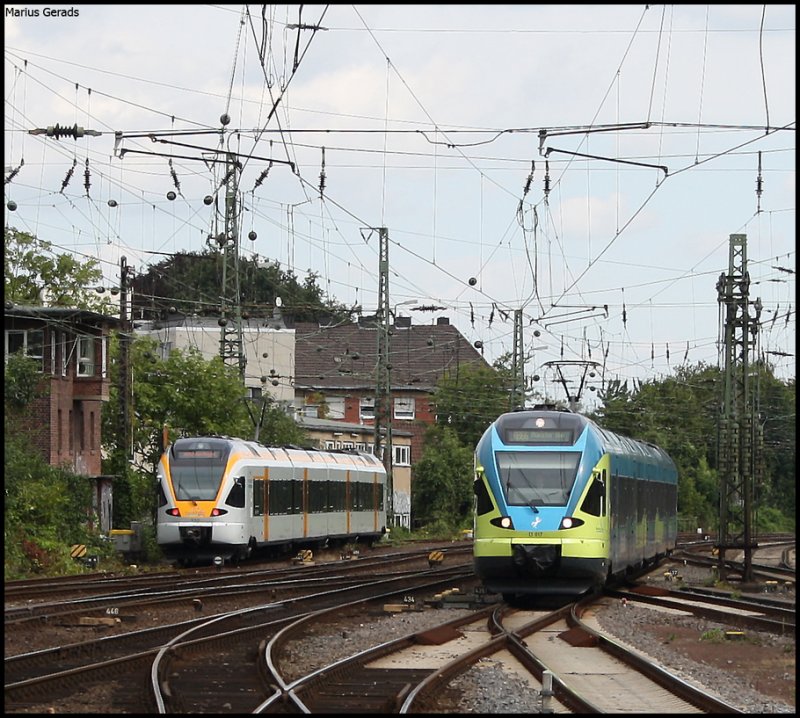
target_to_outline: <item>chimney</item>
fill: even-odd
[[[449,318],[447,317],[438,317],[436,321],[437,325],[449,325]]]
[[[400,328],[409,328],[411,325],[411,317],[400,316],[395,318],[395,327]]]

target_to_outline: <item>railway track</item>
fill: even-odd
[[[522,669],[518,687],[541,697],[541,712],[719,712],[738,713],[735,708],[676,677],[640,655],[600,635],[581,616],[599,599],[595,597],[551,611],[524,611],[503,605],[487,608],[427,630],[390,641],[292,679],[282,677],[280,653],[290,634],[314,618],[308,616],[280,630],[266,648],[266,661],[276,691],[253,712],[264,713],[374,713],[453,712],[443,699],[451,683],[485,659],[498,660]]]
[[[521,679],[519,689],[541,698],[544,680],[553,682],[551,702],[557,712],[585,712],[599,707],[576,691],[573,680],[560,674],[556,660],[542,656],[554,644],[582,663],[589,647],[621,660],[597,627],[577,614],[526,632],[545,615],[491,607],[467,611],[451,626],[444,615],[440,625],[381,644],[373,656],[363,650],[337,658],[332,664],[291,668],[284,649],[333,618],[344,620],[347,612],[362,611],[370,602],[416,596],[420,601],[438,586],[469,585],[473,577],[468,546],[461,566],[436,567],[424,560],[422,586],[411,581],[414,571],[379,572],[380,564],[362,565],[370,580],[342,577],[343,565],[312,577],[314,567],[294,568],[288,581],[295,585],[278,600],[252,605],[259,592],[227,595],[219,614],[209,615],[213,601],[210,597],[201,616],[194,612],[189,619],[91,641],[7,656],[5,664],[6,712],[25,712],[50,704],[81,713],[81,696],[88,706],[103,705],[121,712],[324,712],[333,711],[366,712],[366,707],[383,706],[381,712],[454,712],[450,686],[470,671],[481,657],[511,665]],[[606,597],[722,621],[728,625],[775,632],[794,631],[794,607],[765,595],[743,602],[697,590],[669,590],[648,586],[646,590],[619,591]],[[591,659],[581,682],[594,684],[623,670],[607,656]],[[681,697],[663,712],[719,712],[721,706],[702,706]],[[45,612],[32,620],[7,622],[7,631],[53,624]],[[231,582],[232,574],[224,577],[205,575],[198,582],[203,590],[222,593],[219,583]],[[250,604],[232,610],[236,599]],[[346,562],[348,569],[365,560]],[[345,644],[342,633],[331,638]],[[370,615],[381,614],[382,602]],[[571,646],[568,636],[582,645]],[[137,596],[145,602],[159,599]],[[427,559],[427,551],[415,559]]]
[[[132,712],[152,712],[161,699],[167,706],[184,698],[168,688],[176,683],[180,664],[187,656],[211,651],[214,659],[203,662],[214,667],[212,679],[203,679],[204,685],[211,685],[224,670],[225,661],[220,657],[226,645],[232,645],[234,652],[243,644],[242,637],[248,635],[266,635],[311,610],[318,610],[320,605],[335,606],[415,590],[428,590],[441,584],[448,585],[459,580],[472,581],[471,566],[455,566],[430,568],[380,579],[373,575],[357,584],[327,590],[317,589],[284,601],[270,602],[237,611],[228,610],[219,614],[152,629],[128,632],[115,637],[12,656],[5,658],[5,712],[16,712],[29,706],[55,701],[100,683],[113,690],[121,677],[125,679],[113,699]],[[154,683],[153,700],[143,704],[144,684],[153,665],[161,666],[161,678]],[[256,640],[253,650],[244,656],[238,656],[233,664],[252,659],[255,654]],[[137,689],[128,691],[132,684]]]

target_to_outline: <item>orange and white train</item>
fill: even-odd
[[[157,541],[165,556],[182,564],[206,561],[238,561],[248,557],[256,550],[270,547],[319,546],[329,542],[374,541],[386,533],[386,472],[381,462],[370,453],[351,451],[326,451],[293,447],[269,447],[250,440],[210,436],[177,439],[165,451],[158,466],[159,504],[157,511]]]

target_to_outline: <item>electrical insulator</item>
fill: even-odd
[[[46,134],[48,137],[52,137],[59,139],[62,137],[71,137],[75,139],[79,137],[83,137],[85,132],[83,127],[80,127],[76,124],[71,127],[63,126],[56,124],[56,125],[47,127]]]

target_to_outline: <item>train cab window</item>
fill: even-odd
[[[500,452],[496,453],[500,481],[508,505],[551,506],[564,506],[567,502],[574,483],[581,454],[577,452],[550,452],[529,451],[525,452]]]
[[[591,483],[584,499],[580,507],[580,511],[596,516],[605,516],[605,483],[603,482],[602,475],[598,472],[594,472]]]
[[[225,503],[230,506],[238,508],[243,508],[245,505],[245,477],[243,476],[234,478],[233,486],[225,500]]]
[[[207,439],[209,440],[177,439],[170,451],[170,471],[177,500],[212,500],[217,496],[227,463],[227,458],[230,451],[229,445],[223,440]]]

